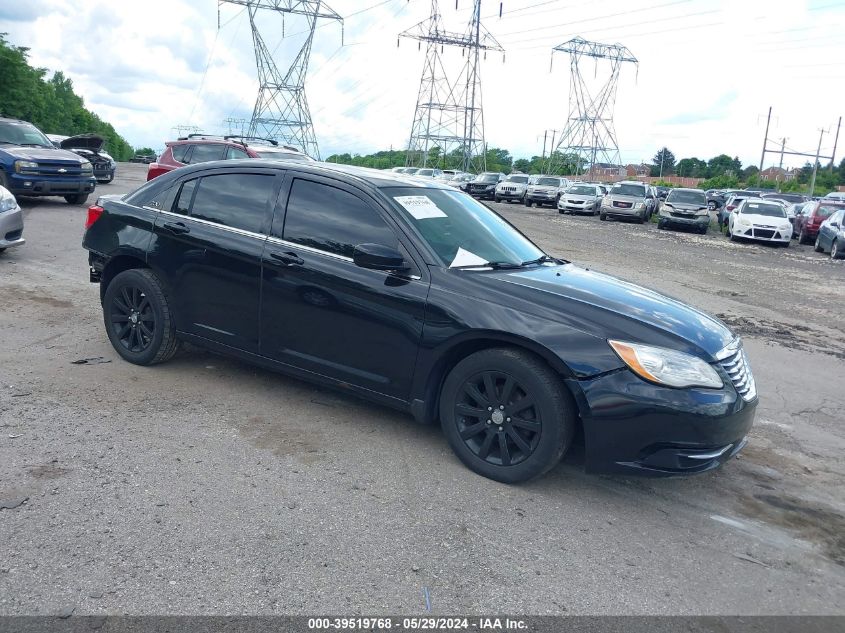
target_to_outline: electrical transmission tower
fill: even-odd
[[[465,171],[484,171],[486,167],[486,149],[484,135],[480,69],[481,53],[490,50],[504,53],[504,49],[480,23],[481,0],[474,0],[472,17],[464,33],[449,32],[443,28],[437,0],[432,0],[430,18],[401,33],[400,37],[414,39],[427,44],[426,57],[409,142],[406,162],[408,166],[424,167],[430,165],[457,167]],[[460,47],[466,62],[455,81],[450,81],[443,62],[444,46]]]
[[[246,7],[251,25],[259,83],[259,89],[247,135],[275,139],[300,148],[311,157],[319,159],[319,150],[304,89],[305,78],[317,21],[321,18],[343,21],[342,17],[319,0],[219,0],[219,2],[240,5]],[[285,73],[280,72],[260,32],[255,18],[261,9],[283,14],[302,15],[307,23],[306,38],[293,62]]]
[[[572,164],[573,173],[578,174],[586,171],[585,165],[589,165],[589,179],[593,180],[596,167],[601,163],[619,167],[621,161],[613,118],[619,76],[622,64],[628,62],[639,64],[637,60],[627,48],[620,45],[607,45],[575,38],[553,48],[552,55],[556,52],[568,53],[570,57],[570,90],[568,118],[559,142],[550,156],[548,164],[550,173]],[[592,58],[595,63],[595,76],[591,82],[592,90],[582,74],[580,65],[583,57]]]

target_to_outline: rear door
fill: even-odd
[[[428,272],[415,258],[415,251],[379,202],[368,193],[337,180],[304,173],[291,173],[285,180],[264,255],[261,318],[261,353],[284,363],[401,400],[408,400],[423,323],[429,284]],[[360,268],[351,261],[354,246],[364,243],[377,243],[398,249],[413,267],[411,274],[402,275]]]
[[[158,214],[148,260],[151,266],[161,272],[170,285],[178,330],[216,342],[254,353],[258,351],[258,330],[261,256],[281,178],[281,172],[268,169],[203,171],[180,183],[172,205]]]

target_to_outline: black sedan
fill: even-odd
[[[106,333],[117,352],[132,364],[149,365],[168,360],[185,340],[311,381],[330,385],[411,413],[420,423],[439,423],[457,456],[474,471],[502,482],[520,482],[548,471],[565,455],[579,427],[583,429],[588,470],[669,475],[702,472],[719,466],[744,446],[758,400],[742,341],[721,322],[676,300],[549,255],[493,211],[454,188],[386,172],[322,163],[228,161],[188,166],[155,179],[125,198],[106,197],[90,209],[83,245],[88,251],[92,282],[99,282]]]

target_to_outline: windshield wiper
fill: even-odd
[[[526,266],[534,264],[540,264],[548,262],[553,262],[557,263],[559,260],[548,255],[544,255],[536,259],[521,262],[520,266]]]
[[[475,264],[471,264],[449,267],[455,269],[485,268],[491,268],[496,270],[513,269],[521,268],[522,264],[518,263],[501,261],[493,261],[489,262]]]

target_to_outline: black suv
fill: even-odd
[[[445,185],[387,172],[320,163],[238,160],[191,165],[158,177],[126,197],[104,196],[89,211],[83,246],[88,249],[91,280],[99,283],[106,332],[117,353],[130,362],[146,366],[170,359],[182,339],[308,380],[330,385],[406,411],[425,424],[439,421],[459,459],[480,474],[505,482],[521,481],[550,470],[567,450],[578,426],[583,426],[588,469],[669,474],[700,472],[716,467],[743,448],[757,402],[756,390],[741,342],[723,323],[670,298],[547,255],[504,219],[468,195]]]

